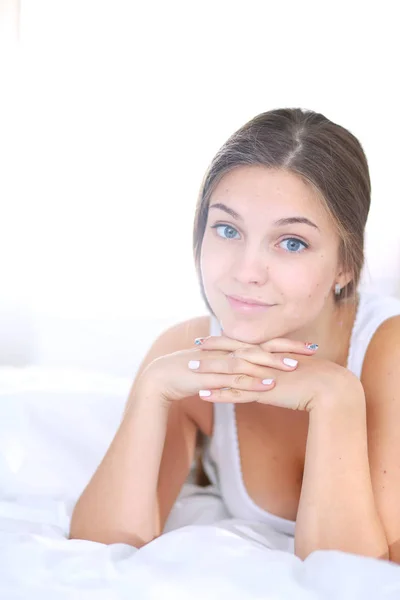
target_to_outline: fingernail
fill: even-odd
[[[194,343],[197,345],[201,345],[203,342],[205,338],[201,338],[202,337],[198,338],[195,338]]]
[[[313,350],[317,350],[319,346],[317,345],[319,344],[311,343],[306,343],[306,347],[309,349]]]
[[[189,368],[195,370],[193,369],[198,369],[200,365],[200,361],[196,360],[191,360],[190,362],[189,360],[188,366]]]
[[[287,365],[287,366],[294,367],[298,364],[298,361],[294,359],[288,358],[284,358],[283,361],[283,363]]]
[[[202,397],[207,397],[211,395],[211,391],[207,390],[200,390],[199,392],[199,396]]]
[[[265,379],[261,381],[263,382],[262,383],[266,385],[271,385],[274,381],[274,379]]]

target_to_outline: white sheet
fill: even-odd
[[[124,544],[105,545],[81,540],[66,540],[61,528],[45,524],[46,516],[26,504],[8,506],[9,516],[0,518],[0,597],[8,600],[27,599],[33,600],[96,599],[158,599],[162,600],[203,599],[258,600],[262,598],[307,600],[326,599],[392,600],[400,598],[400,567],[387,562],[330,551],[317,551],[303,562],[288,551],[269,549],[277,541],[274,532],[232,520],[222,521],[214,525],[192,525],[171,531],[139,550]]]
[[[230,519],[215,488],[200,489],[190,483],[186,484],[169,518],[164,535],[139,550],[124,544],[105,545],[87,541],[66,539],[74,502],[104,453],[118,424],[130,382],[86,373],[60,372],[32,369],[0,370],[0,600],[129,599],[179,599],[195,598],[242,600],[277,599],[315,600],[322,598],[333,599],[387,600],[400,598],[400,566],[387,562],[330,551],[316,551],[303,562],[293,554],[293,540],[259,524]]]

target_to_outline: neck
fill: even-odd
[[[333,299],[329,299],[326,303],[323,310],[315,321],[307,329],[300,332],[296,332],[295,338],[300,339],[319,344],[319,349],[315,356],[319,358],[331,361],[345,367],[347,366],[347,362],[352,330],[358,305],[358,296],[357,298],[346,301],[336,305]]]

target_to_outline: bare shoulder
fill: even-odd
[[[367,397],[378,397],[374,394],[369,394],[370,391],[375,391],[377,387],[381,387],[390,380],[391,376],[399,372],[400,348],[400,314],[386,319],[378,328],[374,334],[368,346],[364,360],[362,371],[361,378]]]
[[[210,316],[200,316],[174,324],[161,332],[153,342],[142,362],[138,370],[137,376],[143,371],[150,362],[161,356],[189,348],[194,345],[194,339],[197,337],[204,337],[209,334],[210,320]]]
[[[200,337],[205,337],[209,335],[210,327],[210,316],[207,315],[196,317],[180,322],[174,325],[164,332],[165,338],[177,348],[175,349],[184,349],[193,346],[195,338]]]
[[[385,532],[391,561],[400,562],[400,525],[399,512],[400,492],[398,475],[400,466],[400,441],[398,430],[400,418],[400,314],[386,320],[378,327],[369,344],[364,361],[361,379],[366,399],[368,442],[368,458],[373,492],[376,507]]]

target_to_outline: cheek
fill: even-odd
[[[328,261],[323,253],[317,255],[309,256],[307,261],[300,258],[297,263],[293,262],[285,268],[276,269],[274,277],[282,283],[282,289],[290,290],[293,296],[302,297],[309,299],[316,295],[319,296],[326,296],[330,291],[335,271],[335,266],[332,261]]]
[[[333,253],[326,255],[324,253],[320,253],[318,262],[315,266],[315,273],[316,287],[321,294],[325,295],[325,297],[329,295],[332,287],[337,269],[337,264],[334,257]]]
[[[293,327],[300,327],[306,322],[315,318],[323,308],[326,301],[331,293],[335,270],[335,266],[331,261],[327,262],[326,255],[322,254],[312,256],[308,261],[299,261],[296,266],[292,264],[290,269],[282,269],[275,274],[275,281],[279,278],[278,288],[285,308],[284,307],[285,318],[291,321]]]
[[[283,301],[288,302],[306,302],[315,294],[321,294],[320,288],[325,287],[321,283],[321,278],[324,272],[315,268],[315,264],[310,261],[305,261],[300,259],[285,262],[281,261],[277,264],[275,264],[273,269],[270,269],[269,278],[276,290],[278,295],[278,301],[280,296]]]
[[[203,281],[205,287],[210,284],[219,280],[228,269],[229,253],[223,251],[210,236],[209,234],[205,234],[202,245],[200,257],[200,265]]]

